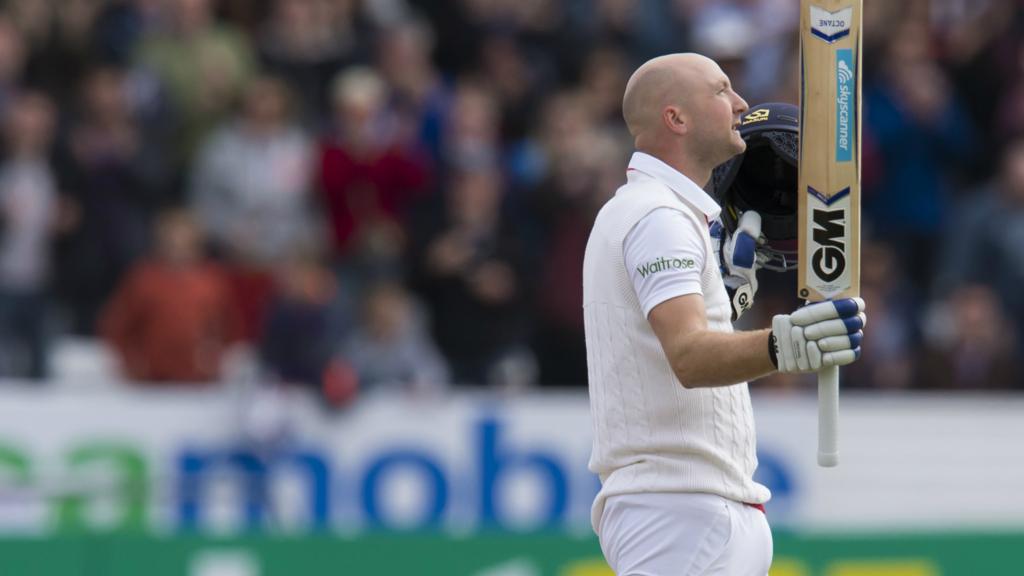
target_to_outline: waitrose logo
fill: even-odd
[[[695,267],[695,261],[692,259],[668,258],[663,257],[637,266],[637,272],[644,278],[652,274],[667,270],[676,269],[691,269]]]

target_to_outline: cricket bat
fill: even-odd
[[[801,77],[799,155],[799,247],[798,296],[804,300],[815,301],[860,295],[860,279],[861,47],[862,0],[801,0],[800,33],[800,55]],[[820,370],[818,377],[819,431],[817,459],[820,466],[831,467],[838,465],[838,425],[839,375],[837,366]]]

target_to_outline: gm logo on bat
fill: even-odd
[[[845,233],[845,214],[842,208],[832,210],[822,209],[814,209],[812,219],[814,227],[813,238],[817,246],[812,256],[812,268],[817,277],[826,282],[833,282],[841,277],[846,268],[845,247],[844,237]]]
[[[850,188],[846,187],[828,196],[808,185],[807,190],[813,203],[811,207],[810,230],[813,250],[810,261],[810,269],[815,279],[812,284],[816,290],[826,297],[831,297],[842,292],[849,283],[846,254],[847,242],[847,218],[850,208]]]

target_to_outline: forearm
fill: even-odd
[[[728,333],[718,332],[705,329],[686,334],[677,339],[669,355],[670,364],[683,387],[692,388],[726,386],[752,380],[773,372],[775,368],[770,359],[768,348],[769,329]]]

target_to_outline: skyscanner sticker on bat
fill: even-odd
[[[853,155],[852,153],[855,135],[853,115],[856,109],[856,86],[855,63],[852,49],[838,49],[836,53],[836,127],[835,158],[837,162],[851,162]]]
[[[810,216],[807,220],[807,228],[808,248],[810,252],[808,284],[825,297],[831,298],[845,291],[852,283],[848,250],[852,241],[849,216],[851,209],[850,188],[844,188],[827,197],[819,191],[809,185],[808,190],[808,208]]]
[[[831,44],[850,34],[853,11],[852,7],[845,8],[836,12],[831,12],[816,6],[810,6],[811,30],[812,34],[827,43]]]

